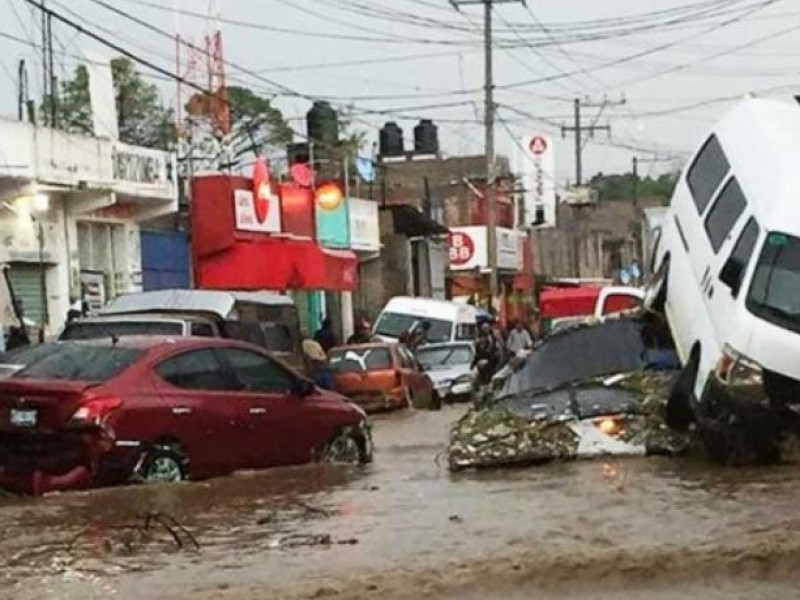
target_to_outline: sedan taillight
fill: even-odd
[[[93,397],[83,402],[71,418],[70,423],[75,424],[86,425],[91,424],[98,425],[103,423],[110,413],[117,409],[122,405],[122,401],[118,398],[114,397]]]

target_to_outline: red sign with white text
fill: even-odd
[[[468,263],[473,257],[475,253],[475,244],[471,237],[466,232],[454,232],[449,235],[449,256],[450,264],[454,266],[459,266]]]

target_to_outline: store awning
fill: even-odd
[[[332,250],[321,247],[313,241],[295,240],[280,238],[263,238],[250,241],[240,240],[225,250],[199,259],[195,269],[196,287],[203,289],[223,289],[256,290],[264,289],[283,290],[297,289],[306,290],[353,291],[357,284],[357,259],[355,254],[348,250]]]
[[[430,218],[415,206],[402,204],[404,205],[392,205],[381,209],[391,211],[393,219],[395,232],[410,237],[422,237],[436,235],[443,235],[448,233],[448,228],[440,223]]]

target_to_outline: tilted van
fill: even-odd
[[[793,403],[800,403],[800,105],[760,99],[749,99],[736,106],[714,127],[679,178],[653,254],[655,274],[647,290],[645,305],[665,313],[683,366],[668,406],[670,425],[686,428],[693,419],[703,420],[731,398],[751,398],[783,412]]]

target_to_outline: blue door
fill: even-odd
[[[146,291],[164,289],[188,289],[190,285],[190,274],[188,240],[186,233],[167,231],[141,231],[142,266],[143,274],[143,289]]]

